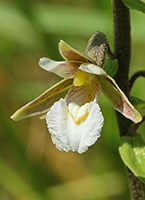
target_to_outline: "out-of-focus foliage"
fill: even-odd
[[[124,3],[128,8],[137,10],[142,12],[145,13],[145,3],[139,0],[123,0]]]
[[[55,200],[62,199],[83,200],[94,199],[105,200],[128,199],[129,197],[125,172],[123,164],[119,156],[118,147],[120,143],[114,111],[109,103],[102,94],[99,103],[105,119],[105,123],[103,129],[101,138],[84,154],[80,155],[70,152],[69,153],[59,152],[52,143],[44,121],[36,117],[17,122],[13,122],[9,117],[19,108],[36,97],[52,85],[60,80],[60,78],[39,68],[38,61],[43,55],[52,59],[58,60],[62,59],[58,51],[58,41],[62,39],[78,50],[84,51],[88,40],[94,32],[98,30],[103,32],[107,35],[111,48],[113,45],[113,38],[111,5],[111,1],[101,0],[78,0],[69,1],[63,0],[60,1],[56,0],[42,1],[23,0],[3,1],[0,2],[0,102],[0,200]],[[131,74],[139,70],[144,70],[144,64],[145,38],[144,17],[141,13],[132,12],[132,38],[133,44],[132,49]],[[145,80],[141,77],[136,83],[132,91],[132,95],[145,99],[144,86]],[[142,125],[139,130],[142,135],[144,131],[144,125]]]

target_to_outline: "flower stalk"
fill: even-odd
[[[118,70],[114,78],[118,84],[119,86],[124,92],[127,96],[128,97],[129,96],[128,79],[130,62],[131,54],[131,43],[130,24],[130,15],[129,10],[122,2],[122,0],[112,0],[113,11],[114,31],[114,54],[116,57],[118,61]],[[129,127],[131,124],[132,123],[118,113],[116,113],[117,118],[118,122],[118,125],[120,133],[121,136],[126,135],[129,129]]]
[[[132,200],[144,200],[145,198],[145,184],[144,184],[135,176],[134,175],[128,168],[128,172],[129,180],[131,180],[130,185],[131,194]]]
[[[119,86],[127,96],[128,98],[129,96],[129,90],[130,92],[129,83],[129,70],[131,54],[131,41],[130,20],[130,13],[128,8],[123,4],[122,0],[112,0],[113,13],[114,27],[114,54],[116,57],[118,61],[118,70],[114,78],[118,84]],[[128,169],[128,171],[129,183],[131,192],[132,200],[145,199],[144,195],[143,188],[145,188],[143,183]],[[129,134],[129,131],[132,124],[131,122],[118,113],[116,113],[118,124],[120,135],[120,137],[124,136]]]
[[[132,76],[129,81],[129,90],[131,91],[132,88],[134,84],[137,79],[137,78],[141,77],[145,77],[145,70],[141,70],[143,71],[139,71],[132,75]]]

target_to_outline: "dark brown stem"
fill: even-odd
[[[129,83],[128,85],[129,80],[128,76],[129,74],[129,70],[131,54],[131,44],[130,23],[130,13],[128,8],[123,4],[122,0],[112,0],[113,10],[114,30],[114,54],[118,61],[118,69],[117,73],[114,78],[118,84],[119,86],[124,92],[128,97],[129,95]],[[140,182],[140,180],[136,177],[134,175],[129,169],[128,171],[129,183],[132,196],[132,200],[143,200],[144,198],[144,188],[145,188],[144,184]],[[120,133],[120,137],[127,135],[130,129],[132,123],[116,111],[117,120]]]
[[[129,10],[122,2],[122,0],[112,0],[113,10],[114,30],[114,54],[118,61],[118,70],[114,78],[120,87],[124,92],[128,97],[129,92],[128,81],[129,68],[131,55],[131,44],[130,25],[130,14]],[[127,135],[127,133],[131,124],[130,120],[128,120],[123,116],[120,113],[116,112],[120,134],[120,136]]]
[[[130,188],[132,199],[133,200],[144,200],[145,198],[145,185],[131,172],[128,168],[128,173],[130,184]]]

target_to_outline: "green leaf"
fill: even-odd
[[[125,164],[135,175],[137,177],[144,183],[145,183],[145,143],[142,139],[140,135],[135,135],[137,136],[129,137],[131,136],[126,136],[122,137],[122,144],[119,148],[119,152],[122,159]]]
[[[111,60],[113,59],[106,59],[105,63],[103,68],[106,73],[110,76],[113,77],[116,73],[118,69],[118,63],[117,59]]]
[[[140,109],[144,109],[145,107],[145,101],[136,97],[132,96],[131,95],[130,99],[132,103],[136,108]]]
[[[123,2],[128,8],[137,10],[142,12],[145,13],[145,3],[139,0],[123,0]]]

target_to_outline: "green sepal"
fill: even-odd
[[[18,121],[26,118],[34,116],[39,115],[45,114],[50,108],[53,104],[54,102],[58,101],[58,100],[66,95],[68,90],[73,84],[73,79],[63,79],[63,80],[59,82],[50,88],[38,97],[21,108],[14,113],[11,117],[14,121]]]
[[[136,97],[132,96],[130,96],[130,99],[132,103],[136,108],[140,109],[144,109],[145,107],[145,101]]]
[[[134,136],[126,136],[122,137],[122,141],[121,139],[122,144],[119,148],[119,152],[122,159],[124,163],[134,174],[137,177],[144,183],[145,183],[145,143],[139,134]]]
[[[128,8],[137,10],[143,12],[141,13],[145,13],[145,3],[139,0],[123,0],[123,2]]]
[[[109,76],[113,77],[116,73],[118,69],[118,63],[117,59],[112,59],[114,60],[107,58],[106,60],[103,68],[104,70]]]
[[[91,63],[84,63],[80,65],[79,69],[88,73],[90,73],[95,74],[97,79],[99,82],[101,86],[101,90],[102,90],[104,94],[108,99],[111,103],[114,109],[121,113],[123,115],[131,120],[136,123],[140,122],[142,120],[142,116],[140,114],[133,106],[123,92],[119,87],[114,79],[110,76],[100,67]]]

